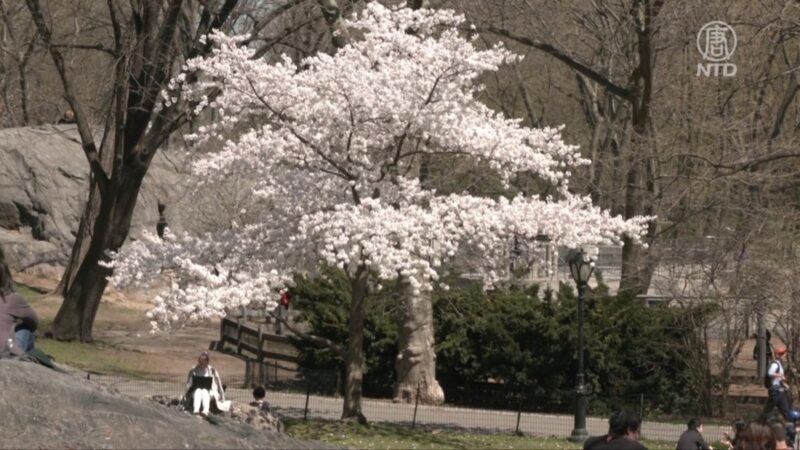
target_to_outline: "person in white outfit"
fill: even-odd
[[[209,363],[209,355],[207,351],[203,351],[198,358],[198,364],[188,372],[186,390],[187,388],[186,399],[192,398],[193,413],[205,416],[209,414],[212,400],[214,400],[216,408],[222,411],[227,411],[230,407],[230,401],[226,401],[224,397],[225,393],[218,373]],[[192,390],[192,381],[195,376],[212,378],[212,385],[210,390],[199,388]]]

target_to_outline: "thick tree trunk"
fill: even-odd
[[[66,283],[63,293],[64,300],[48,332],[53,338],[61,340],[79,340],[83,342],[92,342],[92,329],[104,290],[112,271],[98,263],[107,260],[107,251],[116,251],[121,247],[128,235],[135,204],[141,184],[143,175],[130,174],[122,179],[121,183],[109,186],[109,191],[101,200],[99,190],[91,195],[83,216],[87,221],[83,225],[91,223],[91,233],[78,235],[87,242],[76,243],[70,264],[74,271],[65,272],[62,283]],[[76,256],[82,247],[86,247],[83,255]]]
[[[79,268],[89,248],[91,242],[92,230],[98,214],[100,210],[100,192],[96,182],[93,181],[90,186],[90,194],[80,220],[75,242],[72,248],[70,256],[61,279],[54,292],[60,296],[65,297],[77,274]]]
[[[636,244],[628,237],[623,237],[621,277],[618,292],[630,295],[643,295],[647,293],[657,264],[649,253],[649,249],[644,248],[641,244]],[[645,239],[651,239],[655,232],[655,225],[650,223]]]
[[[184,7],[184,0],[171,0],[161,7],[155,2],[145,2],[136,6],[137,26],[130,31],[121,25],[119,5],[108,2],[108,17],[114,40],[113,54],[115,58],[113,108],[109,110],[104,137],[113,137],[113,144],[105,139],[98,148],[89,118],[77,97],[69,76],[65,59],[56,45],[39,0],[25,0],[39,36],[28,48],[31,55],[35,42],[42,41],[49,52],[62,84],[65,98],[74,112],[83,149],[92,174],[90,193],[70,260],[57,290],[65,299],[49,332],[56,339],[90,341],[94,321],[110,270],[98,264],[106,259],[107,252],[119,250],[127,237],[140,186],[155,153],[171,134],[188,120],[184,112],[185,104],[176,103],[157,111],[159,94],[165,88],[176,63],[187,58],[205,55],[210,51],[212,45],[195,39],[223,26],[237,6],[239,0],[226,0],[223,5],[205,5],[196,32],[176,39],[176,33]]]
[[[436,378],[436,357],[434,347],[434,337],[432,300],[429,292],[422,292],[415,296],[409,283],[403,283],[403,290],[402,297],[403,305],[401,314],[399,331],[398,354],[395,364],[397,379],[394,388],[394,402],[414,403],[419,391],[419,402],[425,404],[442,404],[444,400],[444,393]]]
[[[640,244],[634,243],[627,235],[623,239],[621,277],[618,292],[633,295],[647,294],[657,263],[649,249]],[[651,180],[645,181],[646,171],[642,162],[634,161],[628,171],[625,200],[624,217],[631,218],[636,216],[653,214],[652,199],[647,197],[646,193],[652,193],[647,186]],[[647,242],[652,242],[655,236],[656,230],[655,221],[648,223],[646,235],[642,238]],[[636,139],[632,150],[635,151],[637,145],[642,145],[641,141]]]
[[[654,72],[656,48],[654,38],[656,30],[653,22],[662,4],[645,0],[632,9],[631,13],[636,16],[637,28],[637,51],[639,58],[638,66],[634,72],[634,82],[629,91],[633,94],[629,99],[631,106],[633,135],[630,160],[626,182],[624,217],[628,219],[641,215],[651,215],[654,211],[654,199],[656,188],[655,175],[650,169],[649,149],[652,145],[653,132],[650,121],[654,88]],[[635,244],[627,237],[623,240],[622,261],[622,269],[619,292],[634,295],[646,294],[657,263],[646,247]],[[644,241],[650,243],[654,240],[656,230],[654,221],[649,223]]]
[[[626,177],[624,215],[626,219],[644,215],[653,215],[654,211],[653,205],[655,192],[653,174],[648,171],[647,164],[646,149],[652,136],[649,127],[649,105],[643,101],[638,107],[634,101],[633,118],[633,128],[634,134],[631,144],[628,172]],[[621,277],[618,292],[633,295],[647,294],[657,263],[649,249],[640,244],[635,243],[626,235],[623,239]],[[644,242],[651,242],[655,239],[656,227],[655,221],[651,221],[643,238]]]
[[[351,281],[351,302],[348,333],[347,351],[345,355],[345,367],[346,373],[342,420],[354,420],[360,423],[366,423],[366,419],[362,412],[361,402],[364,368],[364,360],[363,335],[365,316],[365,305],[367,290],[367,281],[368,273],[367,268],[360,266]]]

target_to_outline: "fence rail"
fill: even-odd
[[[257,384],[264,384],[271,379],[275,380],[279,379],[281,374],[295,373],[298,362],[297,351],[290,338],[269,333],[264,330],[263,325],[259,324],[255,328],[240,320],[235,321],[227,318],[223,318],[220,325],[220,338],[217,344],[217,350],[225,352],[225,344],[231,344],[235,349],[234,353],[246,362],[245,371],[244,386],[248,387]]]

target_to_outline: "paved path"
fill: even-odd
[[[419,405],[415,424],[431,428],[451,428],[457,430],[471,429],[483,432],[495,432],[510,433],[516,431],[518,415],[515,411],[488,410],[445,406],[431,406]],[[573,417],[568,415],[521,413],[519,417],[519,430],[526,434],[544,436],[568,437],[573,429]],[[363,399],[363,412],[369,421],[392,423],[411,426],[414,419],[414,405],[392,403],[388,400]],[[183,386],[177,383],[170,383],[130,380],[106,377],[92,377],[117,388],[122,393],[139,397],[158,395],[181,396]],[[267,397],[277,414],[285,417],[302,418],[305,410],[306,396],[301,394],[270,392]],[[341,417],[342,398],[311,395],[308,399],[308,417],[336,420]],[[686,425],[646,421],[642,425],[642,436],[647,439],[670,442],[676,442]],[[607,419],[590,417],[587,421],[587,428],[590,435],[598,435],[607,432]],[[709,442],[720,440],[729,427],[709,425],[704,427],[704,435]],[[248,402],[252,400],[250,390],[229,389],[226,397],[234,401]]]

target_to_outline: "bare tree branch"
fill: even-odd
[[[337,356],[344,358],[345,350],[343,346],[323,337],[303,332],[289,323],[285,318],[280,316],[273,311],[269,311],[270,316],[277,320],[294,334],[300,338],[309,342],[319,347],[327,348],[337,354]]]
[[[103,52],[108,54],[113,57],[118,57],[114,50],[111,49],[102,45],[69,44],[54,44],[53,47],[56,48],[77,49],[80,50],[94,50]]]
[[[634,101],[634,92],[615,83],[607,77],[603,75],[577,60],[561,50],[548,43],[516,34],[504,29],[501,29],[490,25],[483,30],[514,41],[530,47],[535,48],[552,56],[564,63],[571,68],[603,86],[611,92],[620,97],[630,101]]]
[[[63,57],[60,52],[52,43],[52,35],[44,20],[40,5],[39,0],[25,0],[41,38],[49,52],[59,75],[66,99],[74,113],[84,152],[93,175],[101,188],[101,192],[105,192],[108,184],[109,178],[102,166],[89,122],[83,109],[74,92],[73,87],[66,73],[66,69]]]

